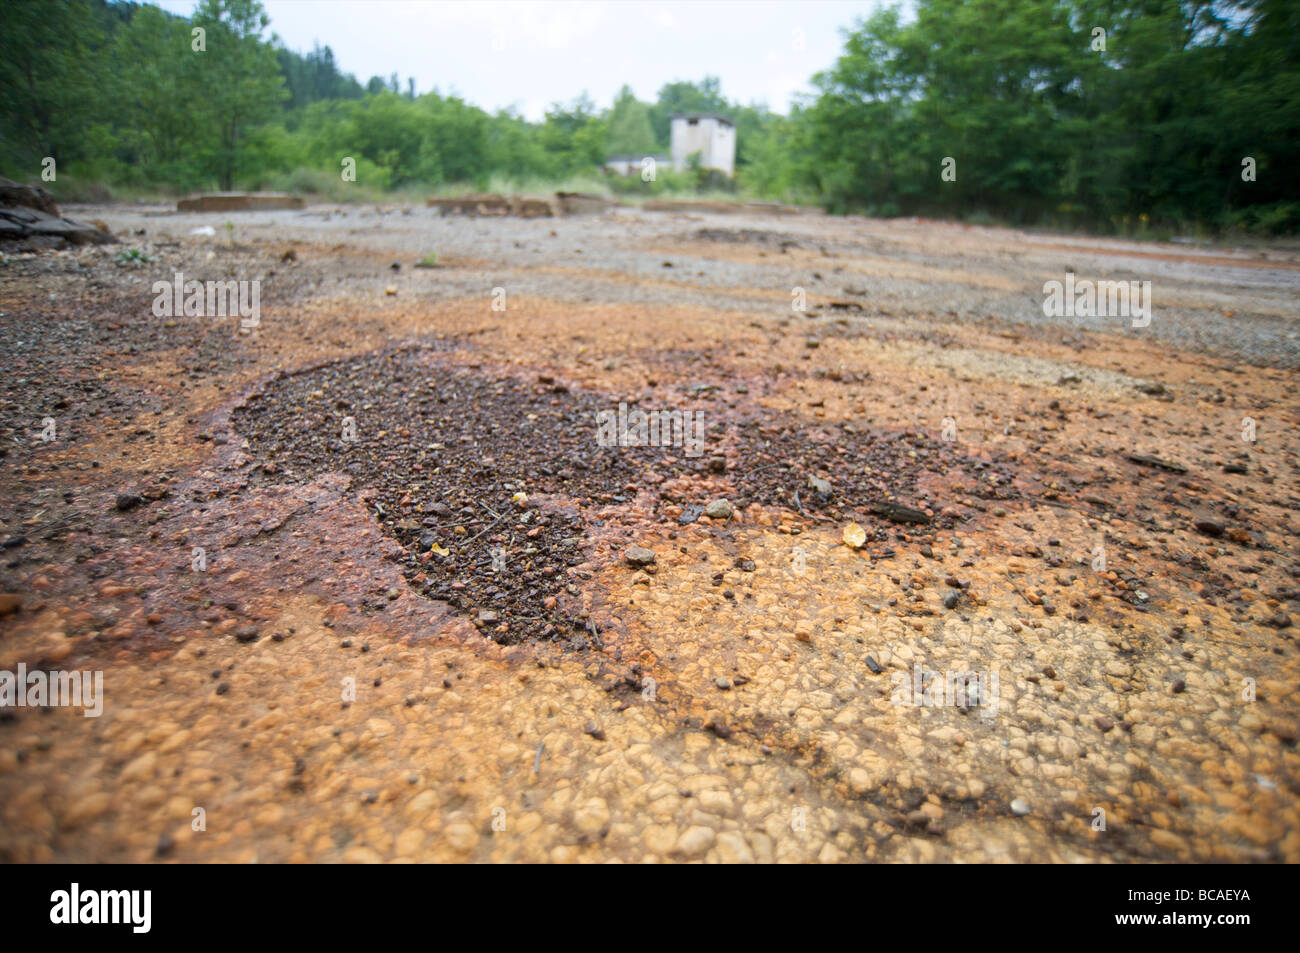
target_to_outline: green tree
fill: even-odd
[[[657,143],[650,119],[650,107],[636,99],[631,87],[624,84],[615,100],[608,119],[607,147],[612,154],[648,155],[656,151]]]
[[[0,32],[0,132],[3,136],[1,159],[18,174],[20,168],[30,175],[38,173],[40,160],[49,155],[60,163],[80,157],[79,139],[84,128],[95,119],[104,102],[105,46],[116,14],[87,0],[64,0],[55,4],[44,0],[6,0]]]
[[[193,24],[206,30],[206,52],[194,54],[202,58],[199,78],[203,95],[217,125],[219,144],[211,159],[211,166],[222,188],[231,190],[239,173],[243,139],[252,128],[272,118],[282,100],[288,96],[273,47],[262,40],[262,33],[269,25],[269,20],[258,0],[202,0],[193,17]]]

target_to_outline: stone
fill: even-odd
[[[591,798],[578,807],[573,816],[574,825],[583,833],[594,835],[603,829],[610,819],[610,813],[606,802],[599,798]]]
[[[457,822],[446,827],[442,833],[443,838],[453,849],[463,852],[471,851],[477,844],[479,835],[469,823]]]
[[[730,518],[732,514],[732,507],[729,501],[725,499],[720,499],[709,503],[705,510],[705,515],[712,519],[722,520],[726,520]]]
[[[0,176],[0,240],[23,241],[22,250],[38,250],[61,247],[65,245],[109,244],[117,241],[110,233],[93,225],[63,218],[51,194],[41,186],[25,186]]]
[[[625,550],[623,554],[624,561],[629,565],[639,567],[655,563],[656,559],[656,554],[652,551],[643,547],[637,546],[632,546]]]
[[[703,826],[692,826],[682,833],[675,846],[675,851],[687,857],[697,857],[705,853],[714,843],[717,837],[716,832],[711,828]]]

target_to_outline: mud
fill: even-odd
[[[548,221],[440,218],[435,210],[332,208],[241,215],[232,241],[188,235],[203,217],[110,207],[92,210],[151,260],[131,264],[102,248],[9,259],[1,268],[0,489],[0,666],[104,672],[103,715],[62,707],[6,708],[0,721],[0,853],[6,860],[183,861],[1294,861],[1300,858],[1295,632],[1298,582],[1295,250],[1165,247],[913,222],[633,213]],[[1043,318],[1040,286],[1068,266],[1087,276],[1152,279],[1156,309],[1150,328]],[[261,279],[262,321],[155,316],[151,286],[180,272],[196,280]],[[599,445],[598,415],[619,406],[702,415],[701,448]],[[791,312],[794,287],[807,291],[808,312]],[[413,267],[435,249],[438,268]]]

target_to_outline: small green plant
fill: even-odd
[[[437,257],[435,252],[430,252],[417,262],[416,267],[425,268],[433,268],[437,267]]]
[[[129,248],[123,250],[118,253],[115,259],[119,264],[129,264],[146,263],[153,262],[151,258],[143,253],[140,249],[134,248]]]
[[[227,241],[228,245],[234,246],[234,225],[232,221],[228,220],[224,226],[227,232]]]

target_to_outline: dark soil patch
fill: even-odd
[[[702,453],[692,457],[676,446],[599,446],[596,417],[634,399],[571,389],[547,377],[524,377],[453,361],[424,344],[334,362],[278,379],[231,418],[261,465],[260,481],[307,481],[324,471],[349,473],[385,529],[405,547],[404,572],[411,586],[470,615],[484,632],[502,643],[544,638],[584,646],[597,637],[576,601],[590,529],[609,526],[611,504],[641,516],[690,523],[717,493],[706,481],[728,481],[733,505],[763,504],[797,509],[810,519],[858,520],[881,540],[901,524],[887,516],[889,501],[937,510],[947,501],[920,487],[966,480],[966,495],[1009,497],[1015,492],[979,480],[993,462],[964,457],[957,446],[914,433],[871,432],[843,426],[816,426],[751,405],[726,408],[708,394],[685,396],[677,411],[702,414]]]

